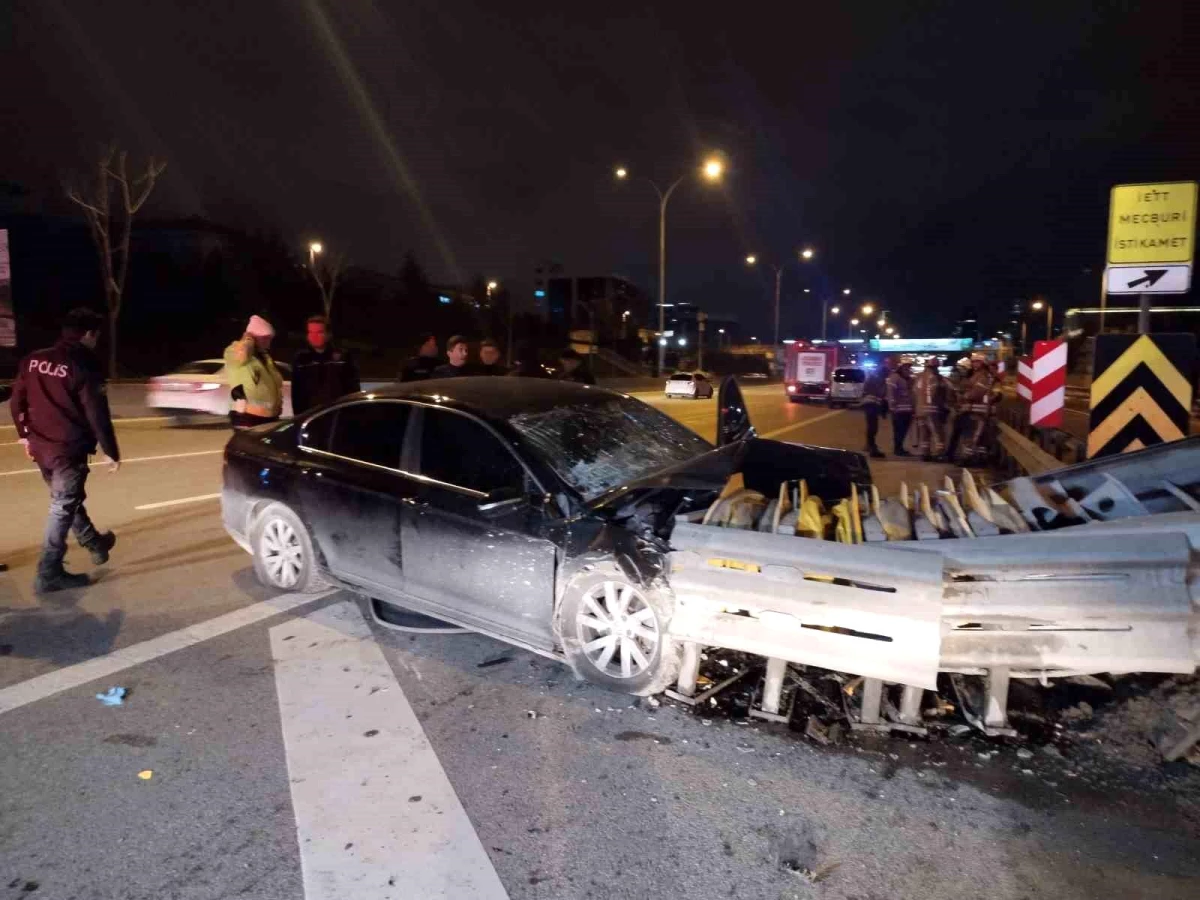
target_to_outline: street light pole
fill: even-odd
[[[659,257],[658,300],[659,312],[658,321],[659,329],[658,371],[660,376],[665,367],[665,354],[666,346],[662,339],[666,323],[665,317],[666,299],[666,215],[669,199],[677,187],[690,176],[690,172],[682,175],[671,184],[664,193],[653,180],[646,178],[660,199],[659,234]],[[714,182],[720,180],[723,170],[723,163],[717,158],[709,158],[704,164],[701,171],[705,178]],[[624,167],[618,167],[614,172],[618,179],[628,178],[628,170]]]
[[[774,345],[777,349],[780,344],[780,308],[781,282],[783,267],[779,265],[773,265],[775,276],[774,303]]]

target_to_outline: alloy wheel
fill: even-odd
[[[304,554],[301,542],[294,528],[287,522],[280,518],[273,518],[264,526],[260,542],[260,549],[263,565],[270,580],[276,587],[287,588],[295,587],[298,582],[304,565]]]
[[[597,670],[612,678],[627,679],[636,677],[651,669],[660,647],[661,637],[658,620],[654,610],[637,588],[621,582],[605,581],[590,589],[584,597],[576,618],[577,633],[585,655]]]

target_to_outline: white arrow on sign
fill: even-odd
[[[1172,294],[1187,293],[1190,287],[1191,266],[1186,264],[1170,265],[1126,266],[1109,266],[1106,271],[1106,288],[1108,294],[1126,294],[1157,293]]]

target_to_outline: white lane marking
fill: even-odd
[[[759,436],[766,439],[770,439],[789,431],[808,426],[835,416],[841,415],[844,411],[842,410],[833,410],[814,417],[810,419],[802,420],[764,434]]]
[[[269,630],[306,900],[371,900],[396,897],[489,900],[508,900],[508,896],[430,743],[355,602],[339,602]]]
[[[211,494],[201,495],[173,500],[135,506],[135,510],[141,511],[158,509],[216,499],[220,497],[221,493],[213,493]]]
[[[114,426],[119,426],[125,424],[153,422],[168,421],[173,417],[170,416],[148,416],[144,417],[113,418]],[[15,424],[0,424],[0,429],[4,429],[15,430]]]
[[[122,465],[145,462],[195,457],[220,454],[224,452],[223,448],[212,450],[187,452],[174,454],[161,455],[127,459],[122,459]],[[0,473],[0,477],[35,474],[39,474],[39,470],[35,468],[19,469]],[[107,465],[107,460],[98,459],[90,462],[88,466],[98,466]]]
[[[149,640],[73,665],[61,668],[0,690],[0,715],[101,678],[106,678],[124,670],[297,608],[328,596],[330,592],[320,594],[285,594]]]

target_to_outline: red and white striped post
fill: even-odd
[[[1018,368],[1017,391],[1018,396],[1028,402],[1032,400],[1032,391],[1031,384],[1033,369],[1032,358],[1028,357],[1022,357],[1018,359]]]
[[[1060,339],[1051,341],[1037,341],[1034,346],[1031,388],[1030,425],[1057,429],[1062,426],[1066,379],[1067,351],[1065,341]]]

